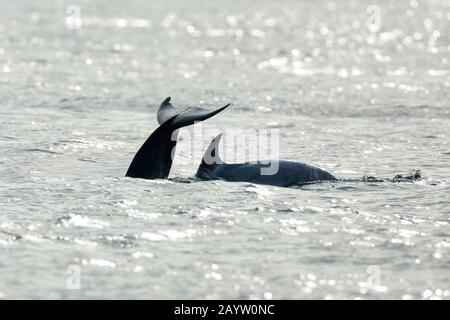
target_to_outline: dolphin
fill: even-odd
[[[217,114],[227,108],[229,104],[213,111],[209,111],[198,107],[190,107],[180,111],[175,108],[171,103],[171,97],[167,97],[161,104],[157,113],[157,119],[160,126],[154,131],[137,152],[132,161],[126,173],[127,177],[147,179],[167,179],[171,168],[177,140],[177,135],[178,129],[203,121]]]
[[[324,181],[363,182],[413,182],[424,178],[419,170],[414,170],[408,175],[397,175],[392,179],[388,178],[384,179],[373,177],[366,177],[356,180],[338,179],[330,173],[319,168],[300,162],[281,160],[260,161],[230,164],[224,163],[219,156],[219,144],[223,134],[220,134],[214,138],[205,152],[195,178],[201,180],[215,180],[219,179],[234,182],[246,182],[283,187],[297,186]],[[127,177],[147,179],[167,179],[171,168],[178,136],[178,129],[203,121],[217,114],[227,108],[229,104],[213,111],[209,111],[198,107],[191,107],[180,110],[175,108],[171,103],[171,98],[167,97],[161,104],[157,113],[157,119],[159,126],[143,144],[134,157],[126,173]],[[277,169],[273,172],[263,171],[269,168],[274,164]]]
[[[337,178],[331,174],[319,168],[306,164],[298,162],[282,160],[273,160],[261,162],[261,161],[232,164],[223,163],[219,155],[219,145],[222,135],[220,134],[211,142],[204,155],[195,177],[202,180],[215,180],[219,179],[228,181],[239,182],[246,182],[283,187],[306,184],[323,181],[337,181]],[[264,169],[273,164],[277,165],[279,169],[271,174],[263,174]]]

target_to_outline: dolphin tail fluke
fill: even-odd
[[[197,122],[200,122],[210,118],[215,115],[227,108],[230,104],[225,105],[225,106],[213,111],[209,111],[202,108],[194,107],[189,108],[182,112],[174,119],[173,124],[176,128],[179,128],[191,125]]]
[[[136,154],[126,174],[127,177],[141,178],[146,179],[166,179],[169,175],[177,141],[177,137],[173,135],[174,131],[180,128],[191,125],[197,122],[203,121],[215,115],[225,109],[228,105],[213,111],[209,111],[199,108],[189,108],[179,113],[175,112],[174,108],[170,103],[170,97],[162,102],[158,114],[158,120],[161,124],[149,137]]]
[[[167,97],[161,104],[157,112],[157,120],[159,124],[160,125],[161,125],[168,120],[177,114],[178,114],[174,107],[171,103],[171,97]]]
[[[193,124],[197,122],[203,121],[215,115],[223,110],[229,106],[229,103],[225,106],[214,111],[209,111],[202,108],[197,107],[193,107],[187,108],[181,111],[177,110],[171,103],[171,97],[167,97],[161,104],[157,112],[157,122],[161,125],[173,117],[178,115],[177,120],[172,123],[180,128],[189,125]]]

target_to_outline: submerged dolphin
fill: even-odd
[[[190,107],[180,112],[176,110],[170,102],[171,98],[169,97],[163,101],[158,110],[157,115],[157,120],[160,125],[149,137],[136,154],[126,174],[127,177],[150,179],[165,179],[169,176],[177,140],[177,130],[179,129],[207,119],[217,114],[229,106],[229,104],[214,111],[210,111],[196,107]]]
[[[219,134],[210,144],[203,157],[202,162],[197,171],[196,178],[204,180],[213,180],[220,179],[228,181],[241,182],[247,182],[284,187],[322,181],[336,181],[337,179],[331,174],[323,170],[307,164],[297,162],[281,160],[271,160],[269,164],[275,163],[279,168],[272,174],[262,174],[264,168],[268,168],[268,162],[252,162],[236,164],[226,164],[220,159],[218,145],[223,134]]]

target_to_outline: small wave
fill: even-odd
[[[133,209],[129,209],[127,212],[129,217],[137,219],[148,220],[152,220],[157,218],[162,215],[159,213],[150,212],[150,213],[140,211],[140,210]]]
[[[156,241],[157,242],[170,240],[168,241],[175,241],[181,239],[190,239],[199,232],[192,229],[188,229],[184,231],[181,231],[169,229],[170,230],[162,230],[157,233],[148,232],[144,232],[141,234],[141,238],[152,242]]]
[[[99,267],[108,268],[114,268],[116,267],[116,263],[105,259],[90,259],[89,262],[89,264]]]
[[[246,193],[256,194],[258,198],[269,196],[273,195],[274,193],[270,191],[267,187],[262,186],[253,184],[249,184],[245,186],[244,191]]]
[[[17,140],[17,138],[16,137],[3,135],[2,137],[3,139],[12,140]]]
[[[113,205],[124,208],[128,208],[134,206],[135,206],[139,203],[135,200],[131,199],[117,199],[112,201],[112,205]]]
[[[101,229],[105,228],[109,226],[109,223],[104,222],[97,220],[92,219],[86,216],[78,215],[74,214],[70,214],[67,216],[61,217],[57,219],[57,224],[67,228],[74,227],[85,227],[90,228]]]
[[[21,240],[23,237],[21,235],[5,231],[0,231],[0,236],[1,234],[0,241],[0,246],[4,246],[5,247],[18,240]],[[4,235],[6,236],[3,236]]]
[[[138,237],[134,234],[125,234],[115,235],[106,234],[98,236],[97,241],[102,244],[107,245],[118,248],[128,248],[136,246],[135,241]]]
[[[94,149],[107,150],[111,150],[123,147],[126,143],[121,142],[117,141],[101,140],[93,140],[80,139],[76,140],[61,140],[53,143],[50,148],[52,152],[78,152],[83,149]]]
[[[173,177],[175,178],[171,178],[167,180],[179,183],[194,183],[192,182],[199,180],[197,179],[191,178],[177,177]]]
[[[37,148],[25,148],[27,149],[23,149],[20,151],[27,152],[37,152],[53,154],[61,154],[63,153],[59,152],[43,149]]]
[[[293,123],[285,123],[285,124],[274,121],[270,122],[268,122],[266,126],[268,128],[274,129],[277,128],[290,128],[295,127],[295,124]]]
[[[413,182],[426,180],[422,174],[420,169],[413,169],[407,174],[398,174],[396,175],[392,178],[383,178],[372,176],[363,176],[362,178],[358,179],[345,179],[345,178],[338,180],[341,182],[357,182],[372,183],[395,182]]]
[[[409,174],[405,175],[401,174],[396,175],[394,178],[389,180],[389,181],[394,182],[411,182],[420,180],[424,179],[420,169],[412,169]]]

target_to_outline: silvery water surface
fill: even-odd
[[[449,229],[450,135],[450,4],[449,0],[417,1],[348,1],[113,1],[20,1],[0,2],[0,297],[5,298],[141,298],[324,299],[429,299],[450,297],[450,233]],[[169,180],[148,181],[123,177],[135,152],[157,126],[155,113],[161,100],[171,95],[175,105],[213,108],[232,102],[231,108],[203,123],[203,130],[258,129],[279,129],[279,157],[314,164],[343,178],[390,177],[420,168],[424,179],[409,183],[357,182],[324,183],[296,188],[282,188],[220,181],[192,182],[201,154],[178,154]],[[190,148],[188,141],[195,128],[182,129],[179,150]],[[204,148],[211,136],[205,135],[194,143]]]

